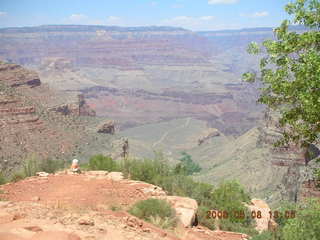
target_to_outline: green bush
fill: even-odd
[[[21,172],[18,172],[14,173],[11,177],[10,182],[17,182],[24,179],[25,177],[26,179],[26,175],[23,175],[25,174]]]
[[[182,152],[181,155],[183,156],[179,159],[180,163],[175,166],[174,170],[175,174],[190,175],[191,175],[194,173],[199,172],[201,171],[201,167],[196,163],[192,160],[191,155],[187,154],[186,152]]]
[[[292,219],[288,220],[283,229],[283,239],[286,240],[306,240],[304,239],[316,240],[320,239],[320,204],[319,199],[310,199],[305,203],[301,204],[301,205],[296,213],[296,217]]]
[[[35,176],[36,172],[40,172],[55,173],[58,169],[63,169],[65,165],[64,161],[60,160],[46,159],[40,160],[34,155],[33,155],[29,157],[23,162],[23,175],[26,177]]]
[[[247,207],[244,206],[243,202],[249,203],[250,199],[250,196],[237,181],[227,181],[229,182],[224,182],[219,185],[218,188],[213,191],[212,196],[213,208],[220,211],[226,211],[230,213],[243,211],[247,217],[243,219],[237,217],[233,214],[230,214],[230,217],[227,219],[231,222],[236,222],[241,223],[245,226],[249,226],[251,223],[251,218],[249,213]]]
[[[197,215],[198,219],[198,222],[202,225],[212,230],[216,230],[216,223],[215,219],[209,218],[207,216],[208,211],[213,210],[210,207],[202,205],[200,205],[198,209]]]
[[[59,170],[63,169],[65,166],[65,164],[63,160],[61,160],[45,159],[39,163],[39,167],[40,171],[43,171],[49,173],[54,173]]]
[[[287,212],[295,211],[296,212],[300,210],[298,210],[298,206],[296,203],[290,202],[281,202],[279,207],[277,208],[273,211],[272,210],[273,214],[277,211],[282,214],[279,214],[279,217],[274,217],[274,219],[280,228],[284,227],[290,218],[286,217],[285,214]]]
[[[6,178],[2,172],[0,172],[0,185],[2,185],[6,183],[7,183],[7,179]]]
[[[88,166],[90,170],[99,170],[112,171],[116,171],[119,169],[116,161],[114,161],[111,157],[102,155],[103,154],[99,154],[99,155],[92,156],[89,161],[89,166]]]
[[[148,200],[143,200],[138,202],[132,206],[132,207],[129,211],[129,213],[141,219],[143,219],[149,222],[156,223],[158,222],[158,225],[162,225],[162,227],[167,227],[165,228],[174,227],[176,223],[175,211],[171,208],[170,204],[165,201],[166,200],[152,199],[146,199]]]
[[[252,237],[250,240],[282,240],[282,238],[280,234],[279,236],[279,232],[275,232],[265,231]]]
[[[23,164],[23,175],[26,177],[34,176],[37,174],[35,173],[40,171],[39,162],[33,154],[32,156],[26,159]]]
[[[121,168],[123,169],[127,169],[127,170],[130,175],[131,179],[138,180],[154,184],[155,183],[155,179],[159,176],[164,176],[162,177],[168,176],[172,174],[172,172],[168,164],[162,160],[160,159],[145,159],[141,160],[135,159],[128,160],[130,159],[126,160],[125,160]]]
[[[313,173],[316,184],[316,187],[320,189],[320,168],[317,168],[313,170]]]
[[[227,231],[243,233],[248,235],[253,236],[258,235],[258,231],[257,231],[252,227],[248,226],[244,226],[242,223],[230,221],[230,219],[223,219],[219,221],[219,225],[222,230]]]

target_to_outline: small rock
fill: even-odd
[[[7,208],[10,204],[10,202],[8,201],[0,201],[0,208]]]
[[[17,214],[14,214],[13,218],[14,222],[16,220],[22,219],[26,217],[26,214],[24,213],[16,213]]]
[[[34,201],[40,201],[40,197],[38,196],[33,197],[31,200]]]
[[[160,238],[161,237],[163,238],[167,236],[167,233],[165,232],[161,232],[160,234]]]
[[[37,171],[36,176],[43,177],[48,177],[49,175],[49,173],[43,172],[38,172]]]
[[[87,219],[80,219],[78,222],[79,225],[83,225],[94,226],[95,224],[93,220]]]

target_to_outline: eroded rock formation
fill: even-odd
[[[304,183],[310,181],[313,177],[311,171],[311,166],[308,166],[310,161],[314,158],[318,156],[320,152],[318,148],[314,145],[310,144],[307,149],[300,146],[296,144],[290,144],[289,146],[281,147],[275,147],[274,145],[282,136],[281,132],[283,131],[278,123],[279,115],[278,113],[267,110],[265,116],[265,125],[260,128],[260,135],[258,143],[258,147],[265,146],[269,148],[271,153],[271,157],[270,161],[273,165],[281,167],[286,168],[286,173],[283,177],[282,181],[283,187],[282,191],[283,199],[294,201],[298,201],[298,199],[302,197],[304,191],[305,185]]]
[[[3,63],[1,61],[0,66],[0,161],[0,170],[4,171],[8,174],[21,168],[21,162],[33,156],[40,159],[52,158],[56,158],[70,154],[74,151],[76,144],[84,133],[76,124],[72,123],[70,119],[61,117],[56,114],[47,111],[47,105],[55,98],[47,87],[42,85],[38,75],[33,71],[28,70],[18,65]],[[82,98],[80,109],[81,114],[88,112]],[[82,106],[86,110],[81,110]]]
[[[198,140],[198,145],[201,145],[202,144],[209,139],[213,137],[220,136],[220,133],[218,129],[212,128],[210,128],[204,132],[200,137]]]
[[[98,128],[98,133],[112,134],[112,136],[115,132],[115,121],[111,120],[110,120],[105,123],[101,124]]]
[[[79,94],[78,97],[78,102],[72,103],[63,104],[55,107],[52,107],[48,110],[53,111],[60,113],[64,115],[84,116],[96,116],[96,115],[95,111],[88,106],[83,95],[84,94]]]

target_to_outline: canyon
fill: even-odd
[[[295,200],[301,195],[294,184],[298,180],[302,187],[305,183],[302,176],[306,170],[304,166],[305,160],[299,151],[281,149],[280,153],[275,151],[272,145],[279,135],[273,120],[264,116],[265,108],[257,103],[259,84],[249,84],[241,81],[241,74],[246,71],[258,69],[257,57],[249,56],[246,52],[247,45],[252,41],[260,42],[274,37],[271,28],[265,28],[201,32],[193,32],[182,28],[166,27],[138,27],[134,28],[78,25],[51,25],[47,26],[0,29],[0,59],[6,63],[1,65],[1,91],[0,110],[2,139],[7,145],[7,151],[1,151],[2,166],[8,161],[16,161],[9,169],[15,169],[28,154],[35,152],[42,157],[53,156],[57,158],[69,159],[76,157],[85,162],[92,155],[98,153],[113,155],[122,147],[114,147],[121,137],[129,138],[131,157],[154,158],[154,152],[161,151],[172,163],[176,163],[184,150],[204,169],[193,177],[205,182],[216,183],[229,179],[237,179],[258,197],[265,199],[272,203],[286,199]],[[99,126],[112,121],[112,128],[100,132],[111,132],[116,134],[98,134]],[[22,70],[20,66],[11,63],[16,63],[32,70]],[[208,134],[215,128],[218,134]],[[49,135],[51,145],[47,144]]]

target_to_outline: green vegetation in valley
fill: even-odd
[[[144,200],[140,201],[133,205],[129,211],[129,213],[137,217],[145,220],[150,222],[163,228],[172,228],[176,226],[176,214],[173,208],[165,200],[153,199],[146,199],[148,200]]]
[[[189,175],[193,175],[191,174],[199,172],[201,171],[201,167],[196,163],[192,160],[191,155],[187,154],[186,152],[182,152],[181,155],[183,156],[179,159],[180,163],[176,165],[175,170],[174,170],[176,174]]]

